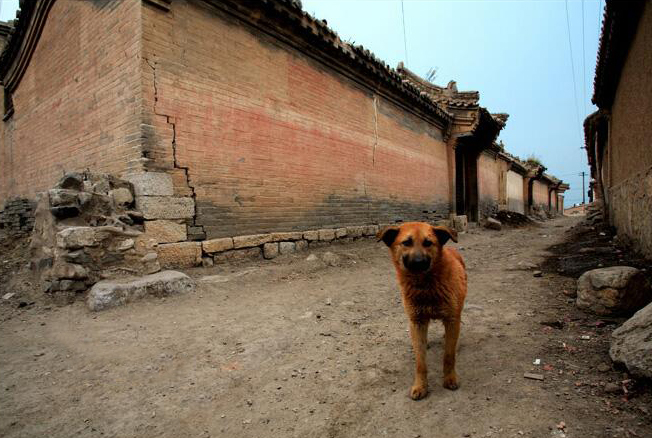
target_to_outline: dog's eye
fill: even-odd
[[[432,243],[430,240],[426,239],[423,242],[423,246],[425,247],[429,247],[433,244]]]
[[[402,242],[402,245],[407,247],[412,246],[412,242],[413,243],[411,238],[408,239]]]

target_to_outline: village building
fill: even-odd
[[[602,209],[609,223],[614,226],[621,237],[632,242],[635,248],[648,256],[652,256],[652,232],[650,228],[652,213],[652,154],[650,148],[652,129],[648,114],[652,113],[652,50],[652,2],[644,0],[625,2],[607,0],[598,53],[592,101],[599,108],[584,121],[586,149],[591,173],[591,188],[594,200]]]
[[[453,81],[444,88],[429,83],[401,66],[393,70],[363,47],[344,42],[323,22],[304,12],[298,1],[247,2],[196,0],[134,0],[79,2],[40,0],[23,4],[0,60],[5,110],[0,135],[0,204],[18,198],[31,198],[51,187],[65,172],[90,170],[114,175],[134,183],[137,207],[145,217],[145,232],[156,237],[161,246],[235,236],[388,223],[411,220],[448,221],[454,215],[466,215],[472,223],[512,205],[515,211],[528,212],[528,193],[515,189],[528,172],[520,163],[496,166],[495,139],[507,120],[506,114],[493,114],[479,105],[479,92],[460,92]],[[548,186],[530,192],[551,209]]]

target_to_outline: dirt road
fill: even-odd
[[[619,383],[627,376],[608,367],[608,336],[614,326],[595,324],[595,318],[577,312],[561,290],[574,287],[574,281],[548,272],[536,278],[528,264],[541,264],[549,246],[562,240],[564,233],[578,219],[563,218],[525,229],[500,231],[475,231],[462,235],[457,246],[466,260],[470,282],[458,359],[461,388],[453,393],[441,386],[443,328],[438,322],[431,327],[429,357],[431,393],[425,400],[414,402],[406,395],[413,376],[413,362],[405,318],[386,248],[373,240],[332,246],[266,262],[191,272],[197,278],[213,274],[191,294],[163,299],[152,298],[123,308],[92,314],[80,302],[63,308],[38,304],[19,309],[4,307],[0,341],[0,436],[211,437],[487,437],[603,437],[652,436],[650,412],[643,401],[650,398],[607,394],[602,386],[607,382]],[[320,259],[328,250],[340,257],[329,266]],[[524,372],[544,374],[544,381],[524,379]],[[313,252],[319,260],[305,260]]]

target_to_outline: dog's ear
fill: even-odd
[[[388,226],[377,232],[376,237],[379,241],[383,241],[388,247],[391,246],[399,232],[399,226]]]
[[[447,241],[451,238],[454,242],[458,242],[458,236],[456,231],[448,227],[444,226],[433,226],[433,230],[441,246],[444,246]]]

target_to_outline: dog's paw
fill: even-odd
[[[444,377],[443,386],[448,389],[451,390],[457,390],[459,387],[457,377],[454,373],[453,375],[446,376]]]
[[[416,385],[411,387],[409,393],[410,397],[414,400],[419,400],[425,398],[428,392],[427,386],[418,386]]]

